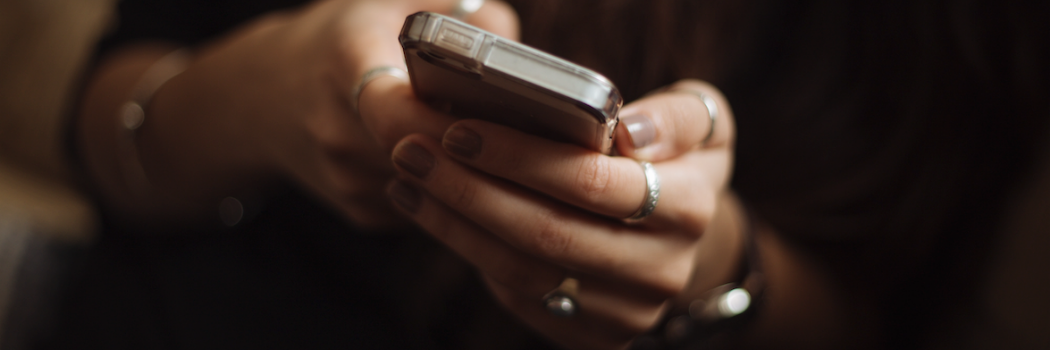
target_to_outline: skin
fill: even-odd
[[[393,171],[388,160],[389,149],[404,135],[421,132],[438,138],[455,119],[431,110],[415,98],[408,83],[388,76],[377,78],[359,98],[363,119],[352,114],[349,98],[361,74],[375,66],[404,67],[400,46],[395,39],[406,16],[418,10],[440,11],[453,7],[454,0],[422,0],[418,1],[321,1],[295,11],[268,15],[208,45],[195,49],[195,57],[185,72],[171,79],[155,93],[136,141],[141,163],[153,187],[149,193],[134,193],[123,180],[124,165],[137,160],[119,157],[126,141],[115,127],[117,112],[144,71],[173,48],[162,43],[134,46],[107,57],[95,72],[80,111],[78,135],[87,167],[108,205],[128,219],[146,223],[209,215],[220,199],[243,188],[262,188],[280,178],[291,178],[347,214],[355,224],[375,228],[391,226],[397,219],[390,207],[375,205]],[[517,19],[505,4],[494,3],[474,14],[475,24],[501,35],[517,37]],[[394,107],[374,111],[374,105]]]
[[[699,81],[683,81],[625,106],[621,115],[647,115],[657,129],[654,143],[638,150],[621,141],[615,158],[477,120],[459,120],[432,110],[415,98],[408,82],[388,75],[373,80],[360,94],[358,117],[351,113],[349,97],[364,71],[377,66],[405,67],[396,37],[406,15],[421,10],[441,12],[453,7],[455,0],[357,1],[319,1],[297,10],[267,15],[210,44],[197,48],[186,71],[168,81],[154,96],[136,140],[138,160],[120,156],[126,141],[116,127],[118,112],[145,70],[175,47],[162,43],[132,46],[106,57],[94,72],[80,110],[77,135],[86,167],[105,204],[126,224],[148,227],[209,217],[220,199],[238,191],[264,189],[280,180],[293,180],[344,214],[355,225],[379,229],[397,228],[404,215],[477,267],[498,300],[537,331],[570,349],[623,349],[637,335],[652,327],[669,306],[686,303],[710,288],[729,281],[741,254],[742,211],[727,186],[732,169],[734,130],[732,110],[716,88]],[[503,2],[489,1],[466,21],[508,38],[518,38],[517,15]],[[547,313],[539,301],[568,275],[579,279],[579,315],[559,319]],[[635,159],[651,160],[663,180],[658,210],[640,224],[627,224],[622,221],[638,208],[645,194],[645,178]],[[779,268],[766,268],[771,281],[790,281],[797,258],[788,247],[760,238],[760,249],[777,258]],[[468,129],[481,137],[481,148],[475,157],[459,156],[445,148],[450,130]],[[140,162],[152,185],[146,193],[131,191],[122,174],[130,162]],[[712,141],[701,144],[710,127],[703,102],[683,88],[714,96],[721,112]],[[422,175],[404,168],[407,150],[422,151],[433,157],[433,167]],[[777,333],[780,321],[761,323],[760,333],[798,337],[794,332]],[[804,292],[787,287],[770,293],[789,299]],[[396,189],[394,203],[403,204],[398,215],[383,188]],[[815,272],[807,276],[818,281],[825,277]],[[776,313],[797,311],[770,307]],[[619,139],[630,137],[621,128]]]

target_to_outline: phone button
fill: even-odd
[[[474,57],[476,53],[478,45],[483,39],[483,33],[446,21],[441,26],[436,37],[435,44],[442,48],[467,57]]]

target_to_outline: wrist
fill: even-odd
[[[143,164],[148,171],[153,188],[153,199],[169,203],[166,216],[201,219],[203,224],[223,223],[231,226],[239,222],[239,218],[276,182],[277,177],[267,161],[271,159],[260,144],[256,130],[248,118],[252,113],[236,109],[231,93],[238,90],[224,85],[210,65],[201,63],[199,57],[188,63],[184,72],[166,82],[156,90],[146,112],[147,117],[140,132],[141,140],[138,144]],[[236,220],[229,219],[232,204],[239,213]]]
[[[122,179],[121,183],[125,186],[125,190],[133,196],[139,197],[150,196],[154,190],[152,182],[142,163],[142,157],[139,151],[139,131],[146,122],[147,116],[152,117],[150,105],[156,92],[170,80],[184,71],[188,63],[188,54],[185,49],[178,49],[167,54],[150,65],[132,87],[128,98],[121,105],[118,112],[116,127],[116,134],[118,154]]]
[[[82,149],[83,164],[92,176],[96,189],[118,221],[136,226],[167,221],[214,217],[221,199],[238,189],[259,181],[244,181],[244,177],[238,178],[236,168],[243,167],[243,162],[223,145],[212,125],[217,118],[199,114],[203,102],[185,98],[194,96],[184,91],[196,89],[187,77],[192,70],[177,74],[188,61],[169,55],[176,49],[165,45],[142,45],[120,51],[108,57],[96,71],[85,97],[78,120],[77,137]],[[128,109],[140,114],[141,123],[135,121],[135,117],[126,118]]]

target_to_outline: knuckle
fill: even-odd
[[[538,219],[538,229],[533,237],[534,241],[535,249],[543,255],[555,258],[568,255],[573,241],[572,235],[566,232],[564,219],[555,210],[549,210]]]
[[[576,183],[578,189],[582,192],[584,199],[592,203],[602,200],[609,189],[612,175],[610,165],[608,158],[598,155],[594,155],[584,162],[577,174]]]
[[[692,213],[683,216],[680,220],[681,224],[681,229],[684,236],[697,239],[703,236],[709,223],[708,219],[700,215],[692,214]]]
[[[649,287],[661,296],[668,298],[678,296],[687,286],[690,280],[692,260],[684,257],[673,262],[665,264],[659,268],[652,281],[649,282]]]
[[[679,219],[681,228],[684,234],[688,237],[700,238],[706,230],[710,224],[713,216],[715,201],[713,198],[706,198],[707,196],[695,196],[690,206],[693,209],[684,213]]]
[[[666,115],[671,123],[670,127],[674,130],[681,128],[692,126],[697,111],[705,107],[702,102],[697,97],[689,95],[682,94],[678,103],[669,103],[664,106]]]

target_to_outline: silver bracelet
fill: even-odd
[[[138,131],[146,120],[146,111],[155,93],[167,82],[184,71],[189,64],[189,52],[185,49],[179,49],[168,54],[158,60],[149,67],[132,89],[129,98],[120,108],[117,128],[118,138],[121,142],[122,154],[123,182],[134,195],[147,195],[151,190],[152,186],[140,160],[137,143]]]

